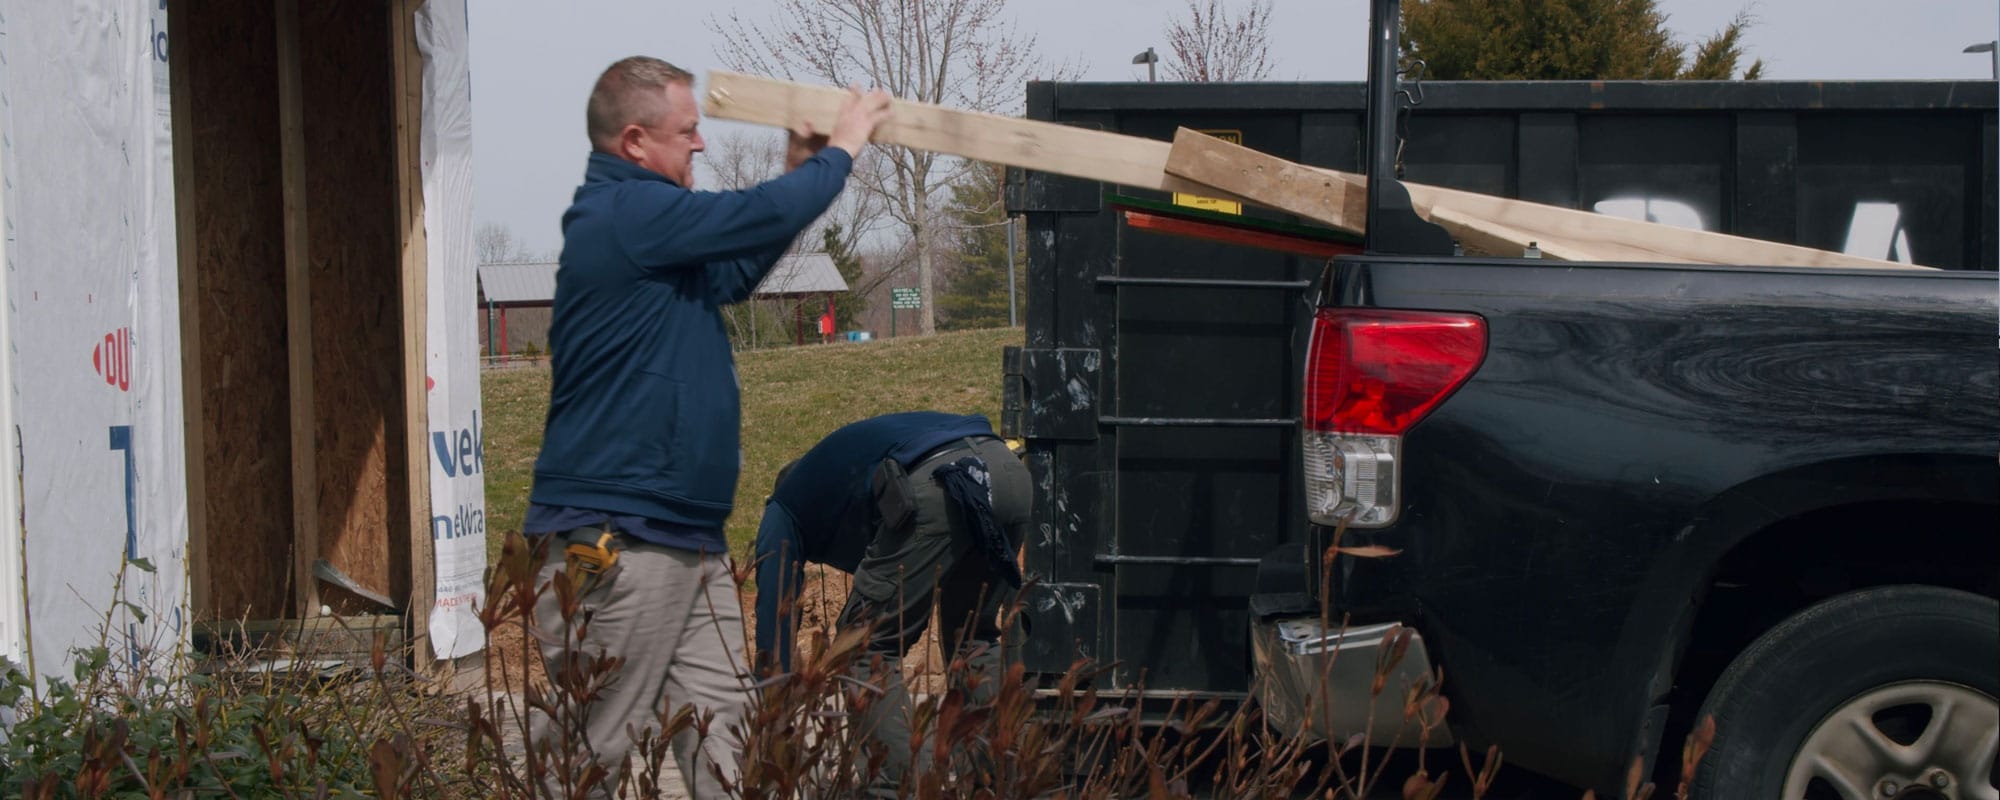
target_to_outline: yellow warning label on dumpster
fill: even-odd
[[[1239,215],[1243,212],[1239,202],[1185,193],[1175,192],[1172,199],[1173,204],[1207,211]],[[1199,132],[1213,136],[1233,144],[1241,145],[1243,140],[1242,132],[1238,130],[1199,130]]]

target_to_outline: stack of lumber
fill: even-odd
[[[1366,176],[1295,163],[1182,128],[1170,143],[1096,130],[898,100],[892,102],[892,118],[875,131],[874,141],[1124,186],[1242,200],[1286,212],[1348,232],[1361,233],[1366,223]],[[1416,213],[1450,233],[1470,253],[1517,255],[1532,243],[1550,260],[1905,269],[1922,267],[1737,236],[1682,228],[1405,181]],[[847,94],[844,90],[726,72],[710,72],[704,110],[711,117],[791,128],[809,122],[816,130],[829,131]]]

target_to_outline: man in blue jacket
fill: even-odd
[[[551,331],[553,390],[523,530],[549,551],[540,579],[570,574],[583,594],[577,628],[569,627],[553,591],[545,591],[536,611],[537,623],[548,636],[541,648],[551,676],[559,674],[574,655],[624,659],[616,679],[583,711],[589,754],[616,776],[634,745],[626,730],[655,731],[664,703],[715,715],[705,741],[685,732],[672,741],[681,773],[697,798],[722,797],[721,783],[737,775],[740,746],[735,730],[749,701],[741,613],[723,534],[740,466],[739,389],[720,307],[746,299],[796,237],[834,201],[873,130],[888,115],[888,95],[853,93],[827,137],[794,131],[787,153],[787,173],[749,190],[722,192],[693,191],[692,155],[704,148],[690,74],[656,58],[631,57],[612,64],[597,80],[586,107],[591,150],[584,180],[565,215]]]
[[[901,679],[900,659],[921,639],[936,603],[947,653],[957,649],[980,676],[972,701],[988,702],[1001,680],[1000,613],[1022,581],[1015,555],[1029,521],[1031,480],[1025,467],[982,417],[923,411],[877,416],[838,428],[782,471],[767,503],[755,545],[757,580],[757,642],[760,663],[767,669],[790,671],[796,622],[793,605],[804,578],[804,563],[820,563],[853,574],[853,586],[837,624],[842,628],[874,626],[857,671],[866,679],[879,659],[885,698],[870,705],[861,724],[883,744],[887,758],[882,784],[895,786],[910,769],[908,698]]]

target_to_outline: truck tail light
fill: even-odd
[[[1485,321],[1475,315],[1416,311],[1325,308],[1316,312],[1305,368],[1304,467],[1310,520],[1317,524],[1380,527],[1394,523],[1399,509],[1400,446],[1403,434],[1432,411],[1476,371],[1486,351]]]

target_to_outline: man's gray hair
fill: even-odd
[[[589,97],[586,114],[588,134],[594,148],[608,152],[614,151],[619,133],[629,124],[650,125],[658,124],[668,109],[662,91],[670,84],[692,85],[693,77],[690,73],[663,60],[644,56],[631,56],[613,63],[600,75]]]

